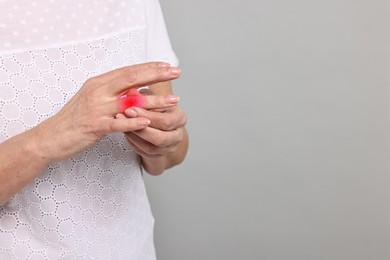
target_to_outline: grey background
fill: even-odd
[[[145,177],[148,191],[156,221],[156,246],[159,260],[203,260],[284,259],[379,260],[390,259],[390,4],[389,0],[258,0],[254,1],[208,0],[161,0],[172,43],[181,61],[182,78],[174,83],[189,118],[188,127],[191,137],[191,146],[186,162],[158,177]]]

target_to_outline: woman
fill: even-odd
[[[142,178],[142,167],[151,174],[158,175],[166,169],[182,162],[187,151],[188,139],[185,127],[186,118],[184,113],[177,105],[179,98],[172,93],[170,81],[180,76],[180,69],[176,68],[177,61],[169,42],[158,0],[98,1],[69,0],[65,1],[46,0],[36,1],[0,1],[0,8],[3,12],[0,22],[0,202],[0,259],[155,259],[153,240],[153,221]],[[149,95],[129,94],[144,86],[149,86]],[[141,107],[127,107],[126,101],[136,98]]]

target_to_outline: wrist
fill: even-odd
[[[149,174],[157,176],[164,172],[166,170],[182,163],[186,156],[188,150],[189,142],[188,133],[184,127],[184,135],[183,139],[174,151],[168,153],[160,156],[154,157],[149,157],[141,156],[141,163],[144,168]]]
[[[64,121],[55,115],[45,120],[35,127],[31,129],[31,136],[29,144],[29,148],[31,152],[35,154],[39,160],[46,162],[48,164],[60,160],[66,159],[71,156],[68,154],[69,146],[71,146],[69,143],[75,133],[67,133],[66,129],[60,124]]]
[[[24,148],[26,153],[27,153],[34,157],[38,161],[42,163],[47,165],[55,161],[56,159],[54,155],[57,153],[53,150],[56,146],[50,143],[50,137],[46,133],[45,126],[39,125],[26,132],[31,136],[28,137]]]
[[[150,175],[157,176],[163,173],[166,169],[166,160],[165,156],[153,157],[155,158],[147,157],[142,157],[141,155],[141,163],[146,172],[150,174]]]

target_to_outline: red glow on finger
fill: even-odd
[[[128,93],[120,97],[119,102],[118,100],[118,105],[120,112],[123,112],[128,108],[136,106],[137,107],[141,107],[141,108],[145,106],[146,101],[145,97],[136,90],[130,90]]]

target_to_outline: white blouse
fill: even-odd
[[[56,113],[78,90],[87,79],[116,68],[147,61],[165,61],[177,66],[177,60],[171,48],[158,0],[17,0],[0,0],[0,126],[0,142],[32,127]],[[74,158],[49,165],[41,176],[17,194],[6,204],[0,208],[0,259],[124,259],[128,260],[155,259],[153,240],[153,219],[144,186],[139,158],[131,149],[120,133],[107,135],[94,146]]]

